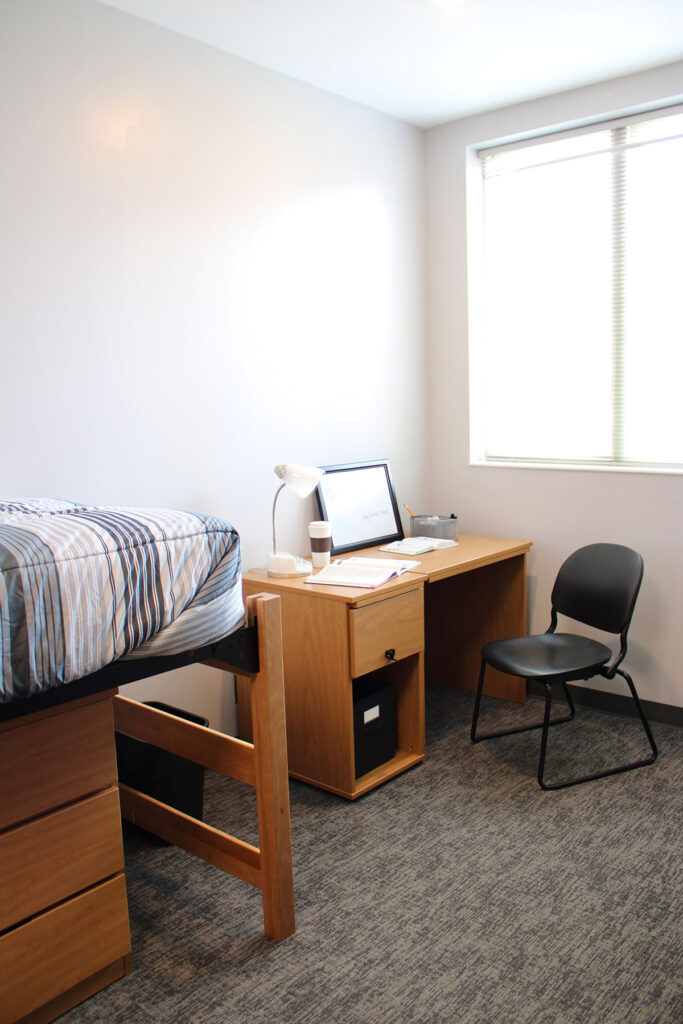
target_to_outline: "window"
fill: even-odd
[[[656,466],[683,469],[683,325],[681,289],[683,278],[683,111],[680,107],[476,150],[478,190],[475,229],[480,245],[473,267],[470,309],[472,460],[620,466]]]

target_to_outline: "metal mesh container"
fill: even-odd
[[[442,515],[415,515],[410,518],[410,528],[411,536],[423,536],[454,540],[458,540],[458,517],[453,514],[448,516]]]

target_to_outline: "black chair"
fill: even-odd
[[[619,666],[627,652],[627,635],[643,574],[643,561],[639,554],[628,547],[606,543],[596,543],[581,548],[568,557],[559,570],[552,593],[551,623],[546,634],[503,639],[487,643],[482,649],[482,659],[471,729],[471,741],[475,743],[491,738],[542,728],[542,735],[537,778],[542,789],[558,789],[651,764],[657,759],[658,751],[631,677]],[[543,781],[549,726],[572,720],[576,711],[567,684],[573,680],[586,680],[598,675],[611,679],[620,675],[628,685],[652,751],[647,758],[591,774],[552,784]],[[542,682],[546,691],[544,720],[533,724],[476,736],[487,664],[504,673]],[[620,651],[613,659],[613,651],[605,644],[581,635],[556,632],[558,613],[605,632],[620,635]],[[562,686],[569,708],[569,715],[551,721],[552,687],[557,684]]]

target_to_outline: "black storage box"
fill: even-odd
[[[355,771],[356,779],[390,760],[395,754],[394,694],[392,685],[381,678],[374,676],[367,676],[354,681],[354,699],[353,703],[354,721]]]
[[[132,787],[201,821],[203,812],[204,767],[150,744],[116,731],[116,747],[119,781]],[[148,701],[146,705],[198,725],[208,727],[208,719],[160,702]]]

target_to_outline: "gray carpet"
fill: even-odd
[[[65,1015],[64,1022],[235,1024],[435,1024],[679,1024],[683,1023],[682,916],[683,731],[673,726],[653,725],[661,756],[655,765],[562,791],[543,793],[535,780],[538,732],[470,745],[471,695],[428,689],[426,762],[353,803],[292,781],[291,786],[297,932],[280,944],[263,937],[259,892],[176,849],[155,845],[129,833],[126,845],[134,972]],[[619,761],[646,751],[635,720],[579,707],[575,721],[552,732],[547,775],[599,768],[601,745]],[[251,790],[207,773],[204,819],[256,842],[254,804]],[[540,703],[532,699],[522,710],[494,701],[485,702],[486,728],[516,715],[539,714]]]

